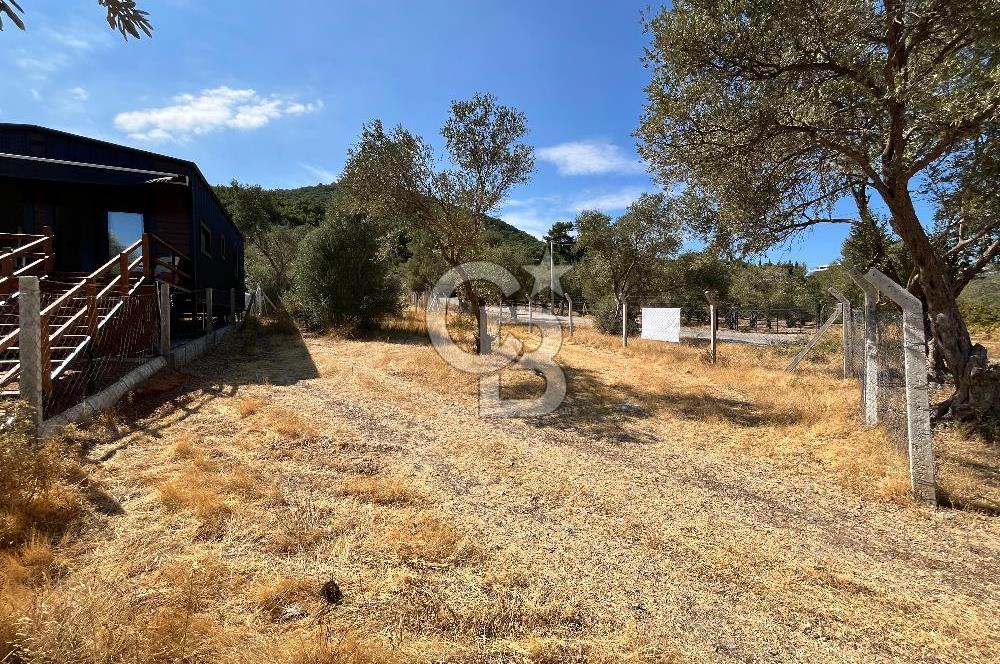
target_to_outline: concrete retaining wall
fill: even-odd
[[[237,327],[230,325],[185,344],[173,350],[168,358],[162,356],[154,359],[133,370],[117,382],[104,390],[87,398],[82,402],[44,421],[39,430],[42,437],[49,436],[58,429],[69,424],[86,420],[113,406],[126,395],[162,369],[168,366],[178,367],[183,366],[200,357],[230,334]]]

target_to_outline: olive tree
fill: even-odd
[[[680,224],[669,199],[662,194],[644,194],[629,206],[623,215],[616,219],[598,211],[583,211],[576,219],[577,247],[586,254],[583,268],[589,281],[610,291],[619,310],[628,297],[644,292],[664,274],[666,260],[675,255],[681,246]]]
[[[452,102],[450,117],[440,132],[445,140],[449,167],[441,167],[430,144],[400,126],[387,132],[379,119],[364,125],[358,143],[350,149],[340,185],[356,211],[379,217],[402,219],[430,245],[446,266],[452,268],[477,258],[487,213],[496,208],[513,187],[528,180],[534,165],[533,149],[522,142],[528,131],[524,114],[511,107],[500,105],[492,95],[477,95],[469,100]],[[465,283],[464,293],[475,312],[483,300],[472,283]]]
[[[639,133],[641,153],[663,183],[686,182],[718,205],[702,230],[744,251],[760,251],[820,223],[858,224],[861,220],[832,217],[833,203],[855,192],[874,192],[888,210],[891,229],[904,245],[915,270],[905,285],[921,292],[941,356],[959,386],[951,403],[955,414],[965,415],[971,389],[999,391],[1000,381],[982,383],[988,373],[985,349],[973,344],[956,300],[956,289],[1000,252],[1000,245],[967,243],[956,234],[950,243],[936,243],[915,210],[913,190],[929,179],[931,168],[962,152],[996,127],[1000,105],[1000,20],[995,3],[961,0],[750,0],[680,0],[645,21],[653,40],[645,58],[653,74]],[[951,252],[979,250],[967,269],[956,274],[948,268]]]

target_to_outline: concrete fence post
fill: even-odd
[[[212,334],[214,327],[214,315],[213,288],[206,288],[205,293],[205,320],[204,325],[206,334]]]
[[[862,393],[866,424],[873,426],[878,423],[878,404],[879,392],[877,360],[877,313],[878,289],[863,276],[852,270],[848,270],[848,274],[864,293],[864,319],[865,325],[864,332],[865,336],[864,353],[864,379],[862,383]]]
[[[915,498],[936,506],[935,466],[931,433],[927,372],[926,341],[923,320],[923,306],[919,299],[881,272],[873,268],[865,275],[866,279],[902,309],[905,388],[907,411],[909,459],[912,491]]]
[[[627,300],[623,298],[622,303],[622,346],[627,348],[628,340],[628,332],[627,319],[628,317]]]
[[[485,306],[480,306],[478,314],[479,346],[479,355],[488,355],[492,353],[491,344],[491,339],[489,335],[488,328],[487,310]]]
[[[716,364],[717,354],[717,320],[718,312],[716,304],[709,304],[710,342],[710,359],[712,364]]]
[[[527,300],[528,314],[528,322],[529,332],[533,322],[533,315],[532,302],[530,296]]]
[[[710,360],[712,364],[716,364],[717,354],[717,343],[718,311],[717,307],[718,299],[718,292],[712,289],[708,289],[704,294],[709,304],[710,345]]]
[[[161,356],[169,358],[171,351],[171,310],[170,285],[165,282],[160,282],[159,288],[160,339],[159,346]]]
[[[43,392],[44,378],[43,373],[47,368],[42,365],[42,334],[47,332],[42,330],[40,287],[38,278],[34,276],[20,277],[18,282],[19,320],[19,330],[18,339],[20,370],[19,381],[20,398],[33,409],[33,416],[36,427],[40,426],[43,418]]]
[[[851,377],[852,364],[853,341],[853,328],[852,305],[849,299],[831,286],[828,290],[831,295],[840,302],[842,310],[842,340],[844,357],[843,370],[844,379]]]
[[[573,304],[572,297],[567,293],[565,296],[568,303],[568,323],[570,336],[572,337],[574,333],[573,308]]]

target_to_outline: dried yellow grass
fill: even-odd
[[[446,366],[420,336],[420,320],[410,317],[363,342],[269,331],[241,338],[199,366],[183,393],[138,422],[123,407],[114,425],[77,432],[94,446],[86,472],[122,504],[120,513],[85,516],[63,542],[44,532],[33,539],[25,516],[23,545],[0,562],[0,656],[16,662],[278,662],[325,663],[530,661],[534,662],[891,661],[994,662],[998,655],[998,523],[973,510],[926,510],[908,499],[905,465],[882,434],[858,424],[856,387],[837,378],[834,357],[786,375],[782,351],[723,345],[720,364],[707,365],[700,348],[637,342],[622,351],[617,340],[580,328],[559,354],[571,387],[566,404],[552,416],[530,420],[480,421],[474,379]],[[993,464],[985,448],[942,443],[942,482],[962,495],[990,494],[962,460]],[[540,386],[535,376],[506,371],[506,390],[526,394]],[[319,589],[333,579],[344,593],[338,605],[329,604]],[[511,329],[530,346],[538,337]]]
[[[422,499],[421,493],[400,479],[392,477],[370,476],[359,476],[346,479],[342,484],[341,490],[343,495],[350,496],[379,505],[395,505],[410,504],[418,502]]]

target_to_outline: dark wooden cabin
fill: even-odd
[[[19,277],[37,276],[42,292],[43,360],[51,370],[45,374],[46,388],[71,375],[86,373],[91,392],[98,366],[108,367],[115,356],[123,368],[155,346],[158,321],[157,286],[170,284],[172,329],[195,335],[220,321],[233,320],[243,311],[245,284],[243,239],[207,181],[193,162],[36,126],[0,123],[0,388],[9,391],[19,372],[17,304]]]
[[[56,272],[89,274],[145,232],[156,236],[189,259],[189,270],[178,285],[190,290],[244,288],[243,239],[197,166],[192,162],[37,126],[0,124],[0,233],[40,234],[51,229]]]

